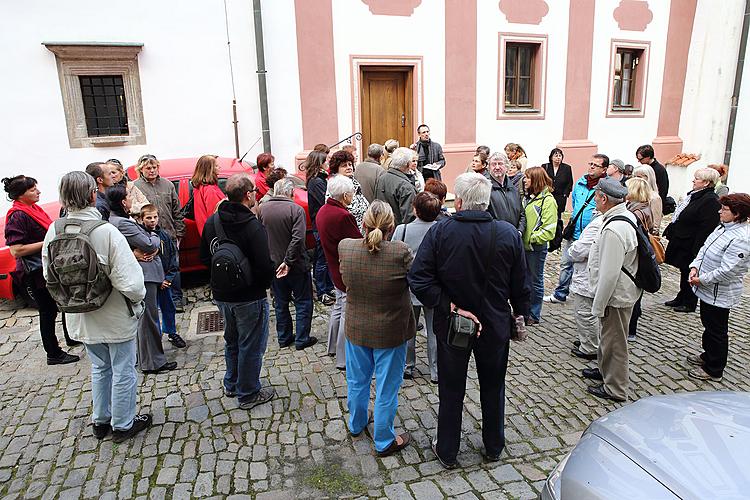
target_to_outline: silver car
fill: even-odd
[[[612,412],[593,422],[583,434],[575,448],[557,465],[548,478],[541,496],[545,500],[625,499],[629,500],[684,499],[750,499],[750,392],[695,392],[645,398]]]

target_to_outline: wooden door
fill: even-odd
[[[413,141],[414,136],[412,118],[411,67],[366,67],[361,70],[361,94],[362,142],[364,153],[369,145],[373,143],[383,144],[389,139],[395,139],[399,141],[400,145],[408,147]]]

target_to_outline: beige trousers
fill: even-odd
[[[574,307],[574,315],[576,323],[578,339],[580,342],[579,350],[586,354],[595,354],[598,350],[600,334],[600,320],[591,313],[593,299],[575,293],[571,293]]]
[[[633,308],[632,306],[627,308],[606,307],[604,316],[601,320],[601,337],[598,352],[598,362],[600,371],[603,376],[605,390],[610,395],[624,400],[628,399],[629,376],[628,371],[628,350],[627,339],[629,323]]]

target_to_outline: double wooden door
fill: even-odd
[[[407,147],[414,142],[415,132],[415,125],[412,121],[413,112],[412,91],[412,67],[361,67],[361,123],[363,154],[371,143],[383,144],[389,139],[397,139],[400,145]]]

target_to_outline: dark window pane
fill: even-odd
[[[621,105],[621,81],[616,79],[614,83],[614,94],[613,103],[616,107]]]
[[[90,85],[100,86],[102,85],[101,78],[93,77],[90,80]]]
[[[505,78],[505,105],[512,105],[514,102],[514,89],[515,79],[511,78]]]
[[[512,46],[507,46],[506,51],[506,65],[505,72],[506,76],[515,76],[516,74],[515,68],[516,70],[518,52],[516,47]]]
[[[102,85],[107,86],[111,86],[114,84],[113,79],[112,77],[103,77],[102,80]]]
[[[123,80],[121,75],[106,76],[79,76],[84,107],[84,113],[89,136],[118,135],[128,134],[127,108],[125,100]]]
[[[522,78],[519,82],[519,89],[518,106],[530,106],[531,103],[530,98],[530,79]]]
[[[519,76],[526,77],[531,77],[532,54],[532,50],[528,47],[522,47],[520,51],[520,65]]]

